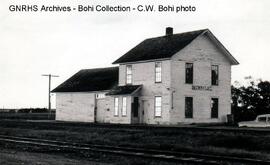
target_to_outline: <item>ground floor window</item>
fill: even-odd
[[[211,118],[218,118],[218,98],[212,98],[211,101]]]
[[[120,99],[116,98],[114,100],[114,116],[118,116],[119,106],[119,100]]]
[[[160,96],[156,96],[155,99],[155,117],[161,117],[162,105],[162,97]]]
[[[126,116],[127,114],[127,99],[128,98],[124,97],[122,99],[122,116]]]
[[[185,97],[185,117],[188,118],[193,118],[193,98],[191,97]]]

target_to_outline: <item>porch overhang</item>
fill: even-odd
[[[113,88],[107,93],[105,94],[108,95],[133,95],[137,93],[142,87],[142,85],[127,85],[123,86],[117,86]]]

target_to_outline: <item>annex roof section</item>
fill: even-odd
[[[130,95],[134,93],[139,90],[142,86],[143,85],[127,85],[125,86],[117,86],[110,90],[106,95]]]
[[[109,67],[107,68],[86,69],[81,70],[53,90],[51,91],[54,92],[79,92],[96,91],[109,90],[118,84],[118,72],[119,68],[117,67]]]
[[[115,61],[112,64],[123,63],[141,61],[157,59],[168,58],[172,57],[173,55],[182,49],[194,40],[194,39],[205,31],[207,31],[207,29],[202,29],[204,30],[200,30],[182,33],[170,35],[167,35],[159,37],[147,39],[142,42]]]

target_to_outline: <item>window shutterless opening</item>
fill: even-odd
[[[155,82],[158,83],[162,82],[162,67],[161,62],[156,62],[155,65]]]
[[[267,120],[267,118],[265,117],[259,117],[258,120],[260,122],[266,122]]]
[[[191,97],[185,97],[185,118],[193,118],[193,98]]]
[[[193,84],[193,63],[186,63],[185,68],[185,80],[186,84]]]
[[[211,84],[214,85],[218,85],[218,80],[219,76],[218,73],[219,75],[219,70],[218,65],[212,65],[211,68]]]
[[[218,98],[212,98],[211,101],[211,118],[218,118]]]
[[[128,98],[124,97],[122,99],[122,116],[126,116],[127,114],[127,99]]]
[[[155,103],[154,116],[157,117],[161,117],[162,113],[162,97],[160,96],[155,96]]]
[[[131,65],[127,65],[126,68],[126,84],[132,84],[132,66]]]
[[[114,116],[118,116],[119,108],[119,100],[116,96],[116,98],[114,98]]]

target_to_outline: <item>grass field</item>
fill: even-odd
[[[25,120],[55,120],[55,113],[20,113],[16,112],[12,113],[8,112],[0,112],[0,119],[8,119]]]
[[[164,128],[142,127],[133,127],[135,128],[117,126],[74,123],[35,122],[13,121],[8,121],[0,120],[0,134],[7,135],[12,135],[28,137],[45,138],[53,140],[68,141],[95,144],[104,144],[118,146],[125,146],[142,148],[181,151],[188,151],[202,153],[232,156],[246,157],[251,158],[257,158],[266,160],[270,160],[270,133],[262,133],[254,131],[237,131],[209,129],[198,129],[198,130],[187,128]]]

